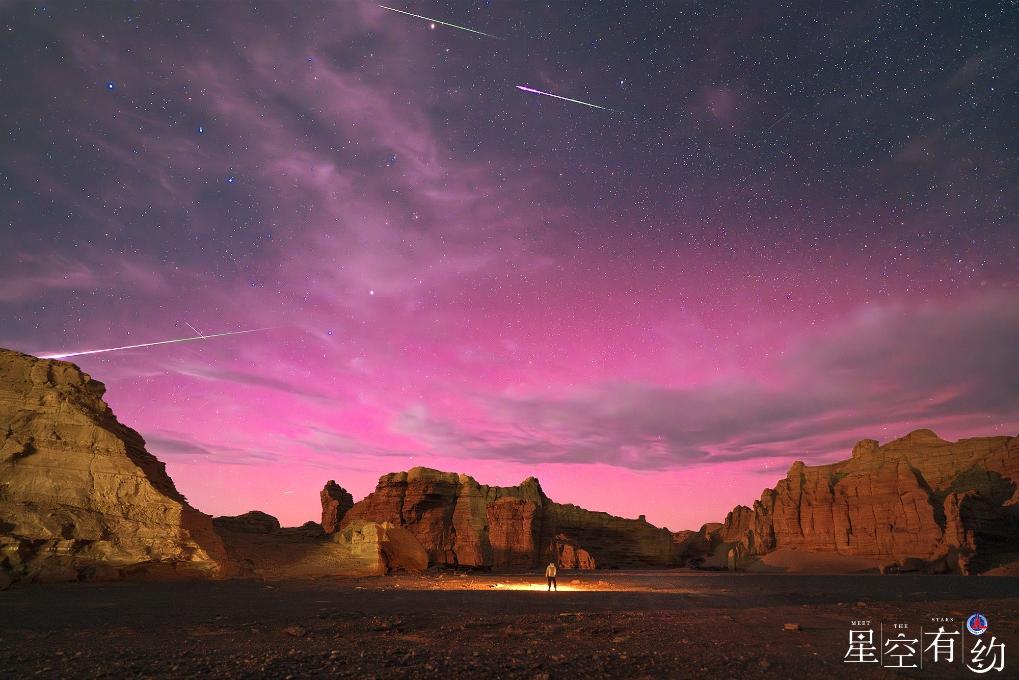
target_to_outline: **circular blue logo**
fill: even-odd
[[[966,627],[969,633],[975,636],[981,635],[987,631],[988,625],[986,617],[979,613],[974,613],[966,620]]]

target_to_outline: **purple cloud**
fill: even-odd
[[[1003,425],[1019,426],[1019,303],[1014,296],[998,295],[949,304],[930,304],[917,308],[889,304],[855,314],[823,334],[803,340],[763,368],[768,377],[749,377],[686,387],[621,382],[565,391],[557,396],[496,396],[483,399],[488,421],[468,427],[419,407],[402,412],[393,427],[448,455],[534,462],[598,462],[632,468],[657,469],[765,458],[844,456],[854,440],[888,431],[898,435],[919,427],[940,427],[948,435],[984,434]]]

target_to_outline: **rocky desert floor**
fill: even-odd
[[[561,575],[559,592],[548,593],[540,576],[448,572],[356,579],[147,583],[89,583],[27,586],[0,592],[0,677],[150,677],[565,678],[618,677],[641,678],[766,678],[1017,677],[1019,662],[1019,578],[900,575],[828,576],[601,571]],[[954,619],[956,628],[974,610],[989,617],[990,633],[1006,643],[1006,670],[978,676],[959,663],[901,671],[844,663],[851,622],[870,621],[877,637],[880,629],[907,622],[913,631],[936,628],[935,617]]]

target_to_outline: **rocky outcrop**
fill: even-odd
[[[712,537],[732,548],[735,561],[779,550],[831,553],[878,560],[890,569],[922,567],[967,573],[987,569],[1016,550],[1019,535],[1019,437],[968,438],[955,443],[942,440],[929,430],[918,430],[882,446],[873,440],[863,440],[854,447],[851,459],[823,466],[809,466],[797,461],[774,489],[766,489],[753,507],[737,506]]]
[[[712,564],[710,558],[717,550],[721,541],[720,534],[722,523],[706,523],[698,531],[688,530],[678,531],[673,534],[675,562],[676,566],[696,568],[706,566],[725,566]]]
[[[427,567],[427,554],[415,538],[406,530],[389,524],[359,521],[348,524],[343,531],[326,535],[318,523],[310,522],[300,527],[282,529],[275,517],[256,511],[236,517],[217,517],[214,522],[232,563],[236,565],[241,575],[268,578],[300,578],[330,576],[363,576],[378,575],[399,571],[419,571]]]
[[[281,526],[277,518],[260,511],[250,511],[240,516],[221,516],[213,519],[213,524],[217,531],[222,531],[226,530],[253,533],[267,534],[279,530]]]
[[[237,575],[278,576],[369,575],[399,570],[414,571],[427,567],[427,554],[410,532],[393,525],[362,522],[339,534],[325,534],[318,523],[283,529],[276,518],[259,511],[214,519],[192,508],[167,476],[164,465],[145,450],[141,435],[119,423],[102,398],[106,388],[71,363],[40,359],[0,348],[0,573],[0,588],[15,582],[132,578],[216,577]],[[338,522],[353,503],[350,495],[332,482],[323,491],[323,521]]]
[[[337,484],[334,480],[329,480],[320,494],[322,509],[322,515],[321,526],[325,533],[332,533],[336,531],[344,515],[354,505],[353,496]]]
[[[405,472],[389,474],[380,478],[376,490],[349,510],[341,522],[341,528],[357,520],[385,522],[404,527],[415,536],[427,552],[430,564],[508,569],[531,569],[552,559],[564,560],[562,566],[569,568],[644,566],[671,566],[674,560],[673,535],[642,520],[625,519],[549,501],[533,476],[513,488],[482,485],[469,476],[418,467]]]
[[[209,518],[190,506],[165,472],[165,466],[145,450],[141,435],[119,423],[102,397],[106,388],[69,362],[40,359],[0,348],[0,573],[6,581],[43,581],[114,578],[124,575],[222,575],[228,571],[223,546]]]
[[[382,574],[402,571],[411,572],[420,572],[428,567],[428,555],[416,538],[407,530],[388,522],[379,523],[356,520],[345,525],[343,529],[334,535],[333,541],[348,547],[348,552],[353,555],[363,556],[375,565],[375,573]]]
[[[597,563],[588,551],[580,547],[568,536],[564,534],[559,534],[553,539],[552,548],[552,553],[556,562],[561,568],[570,569],[592,570],[597,567]]]

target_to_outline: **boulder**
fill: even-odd
[[[380,549],[385,562],[386,573],[390,573],[398,571],[413,572],[422,572],[428,567],[428,554],[414,536],[404,528],[386,522],[378,525]]]

